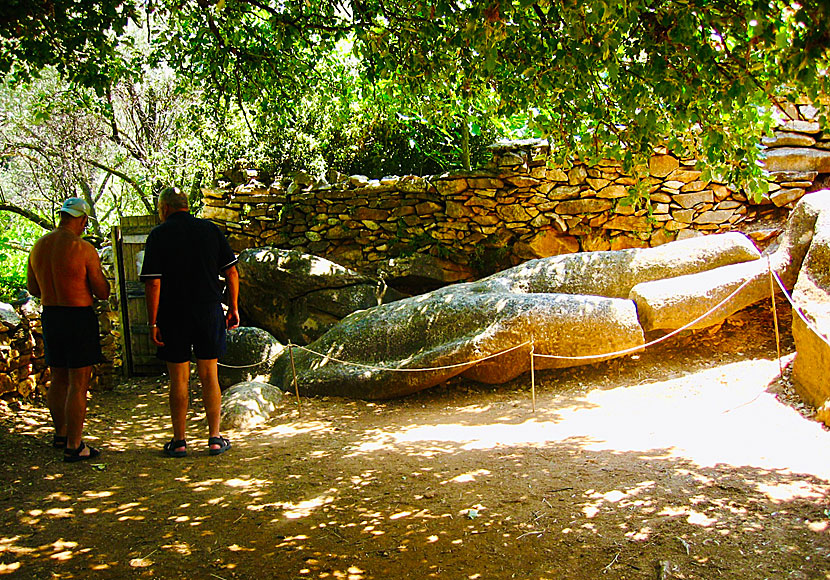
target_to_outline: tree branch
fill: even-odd
[[[45,230],[51,230],[55,228],[55,223],[37,214],[30,210],[11,204],[4,204],[0,204],[0,211],[5,211],[19,215],[25,218],[39,226]]]

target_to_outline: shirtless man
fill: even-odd
[[[87,408],[87,392],[91,378],[93,365],[104,361],[99,342],[98,322],[93,307],[93,298],[107,299],[111,290],[102,270],[98,254],[92,245],[80,237],[86,227],[90,210],[89,206],[82,198],[68,198],[61,207],[58,227],[38,240],[30,252],[27,268],[27,289],[32,295],[40,298],[43,307],[42,322],[46,361],[51,371],[51,382],[47,394],[47,401],[55,429],[53,447],[64,450],[64,462],[74,462],[96,458],[100,451],[83,443],[82,434]]]

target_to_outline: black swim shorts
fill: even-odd
[[[168,313],[159,316],[158,324],[164,346],[158,348],[157,355],[159,359],[173,363],[183,363],[191,360],[191,350],[196,359],[219,359],[226,351],[226,319],[221,303],[195,304],[175,313]]]
[[[44,306],[41,315],[46,364],[51,367],[62,368],[79,368],[105,362],[100,346],[98,321],[93,307],[51,306]]]

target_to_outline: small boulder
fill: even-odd
[[[283,394],[281,390],[270,384],[257,381],[245,381],[232,386],[223,393],[221,407],[221,422],[224,428],[249,428],[264,423],[274,415],[281,403]]]
[[[267,380],[275,359],[281,354],[285,347],[265,330],[253,327],[239,327],[228,331],[227,336],[227,349],[225,355],[219,359],[218,372],[220,386],[224,389],[242,381]]]

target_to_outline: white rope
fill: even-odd
[[[794,310],[809,329],[830,347],[830,340],[820,332],[813,323],[809,321],[803,313],[800,306],[797,304],[791,296],[776,272],[773,271],[772,274],[782,291]]]
[[[425,372],[458,368],[477,364],[510,352],[531,344],[531,340],[521,344],[487,356],[480,359],[455,364],[436,367],[420,368],[400,368],[376,366],[346,361],[320,353],[298,345],[293,345],[289,344],[289,348],[294,347],[325,359],[342,364],[353,366],[370,370],[382,371],[405,372]]]
[[[230,365],[217,362],[218,366],[226,368],[235,369],[239,369],[250,368],[259,366],[263,364],[272,362],[277,359],[281,355],[283,351],[280,352],[263,360],[259,362],[247,365]]]
[[[734,297],[750,283],[754,280],[750,278],[743,283],[727,297],[696,319],[677,329],[663,336],[648,343],[622,350],[608,353],[591,355],[573,356],[564,356],[540,354],[535,354],[532,356],[547,358],[565,360],[588,360],[592,359],[619,356],[639,351],[660,343],[683,331],[688,329],[707,317]]]
[[[755,279],[751,278],[745,281],[725,298],[696,319],[677,329],[659,338],[644,344],[621,350],[600,354],[573,356],[564,356],[535,353],[535,349],[531,349],[531,358],[535,357],[565,360],[586,360],[615,357],[640,351],[660,343],[692,327],[710,315],[736,296],[741,291]],[[399,368],[371,365],[342,360],[310,349],[302,346],[289,343],[286,348],[297,348],[319,357],[325,360],[364,369],[378,371],[407,372],[427,372],[452,369],[474,365],[532,344],[531,340],[521,344],[487,356],[479,359],[455,364],[435,367],[417,368]],[[806,318],[799,307],[794,301],[776,272],[768,265],[768,270],[775,279],[795,311],[808,327],[830,347],[830,341],[816,329],[815,325]],[[246,365],[229,365],[218,363],[221,367],[237,369],[254,367],[275,361],[282,353],[278,353],[257,363]]]

